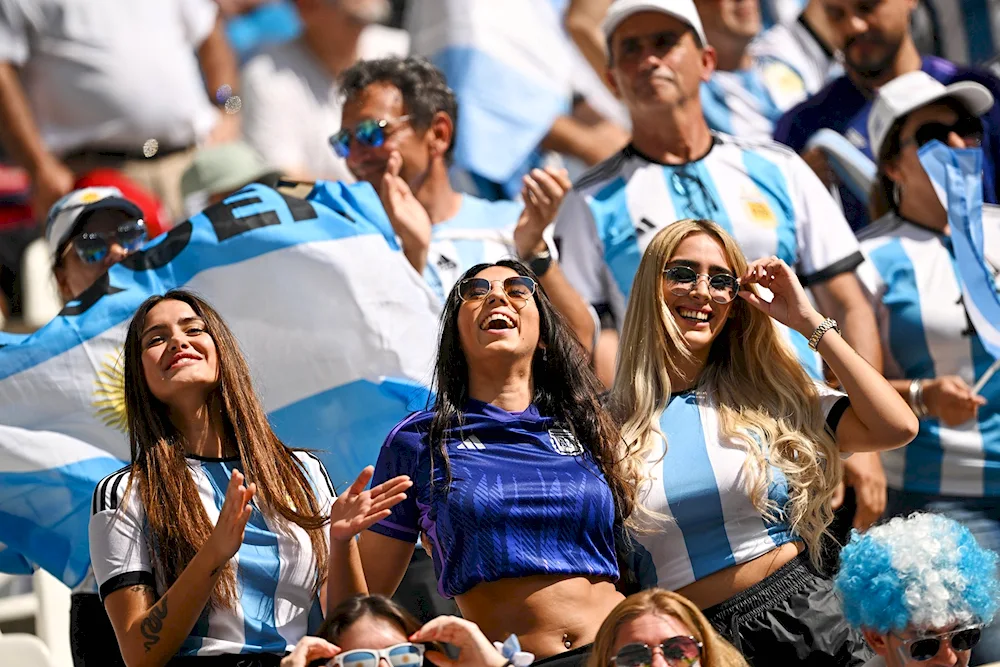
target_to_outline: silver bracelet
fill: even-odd
[[[928,411],[923,399],[923,381],[919,379],[915,379],[910,382],[909,389],[908,402],[911,409],[918,418],[922,418],[928,415]]]

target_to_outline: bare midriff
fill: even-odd
[[[681,588],[677,592],[690,600],[700,608],[705,609],[725,601],[758,583],[792,560],[805,549],[801,541],[786,543],[755,559],[735,565],[712,574]]]
[[[503,641],[511,634],[516,634],[523,650],[534,653],[537,660],[580,647],[593,641],[601,624],[613,608],[624,598],[610,580],[593,577],[558,575],[534,575],[482,583],[455,599],[465,618],[478,624],[488,638],[493,641]]]

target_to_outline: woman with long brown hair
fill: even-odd
[[[668,667],[690,667],[697,664],[701,667],[747,667],[747,662],[739,652],[716,632],[697,606],[679,594],[661,589],[651,589],[630,596],[619,604],[607,617],[598,632],[587,667],[647,667],[658,664],[655,655],[660,654]]]
[[[250,382],[250,370],[231,331],[214,308],[190,292],[176,290],[145,300],[129,324],[124,347],[124,386],[132,464],[102,481],[96,488],[90,530],[91,553],[95,574],[123,656],[129,667],[167,664],[175,655],[199,665],[202,656],[256,654],[254,666],[277,665],[281,656],[321,622],[325,605],[367,591],[353,534],[387,515],[390,508],[404,498],[409,482],[400,476],[364,492],[373,471],[368,467],[345,493],[337,498],[322,463],[310,453],[289,449],[273,432]],[[237,664],[218,657],[211,664]],[[330,572],[326,590],[322,578]],[[324,527],[330,522],[329,541]]]
[[[436,373],[436,401],[432,408],[405,419],[389,435],[376,463],[376,482],[404,474],[415,480],[409,500],[394,507],[390,516],[364,532],[359,543],[368,584],[374,593],[393,594],[401,579],[419,536],[431,551],[441,594],[455,599],[465,618],[479,625],[490,640],[503,641],[511,632],[518,635],[522,647],[548,667],[581,664],[603,618],[623,597],[617,590],[620,548],[615,529],[631,512],[635,484],[621,472],[620,434],[598,400],[599,384],[580,345],[525,265],[511,259],[471,267],[451,290],[444,309]]]
[[[887,381],[840,337],[835,321],[816,312],[791,267],[775,257],[748,262],[733,238],[715,222],[689,219],[676,222],[655,235],[642,257],[628,304],[612,401],[628,450],[627,465],[644,478],[636,516],[642,585],[674,589],[703,609],[708,620],[755,665],[768,664],[847,667],[864,663],[869,656],[861,636],[847,628],[829,579],[818,570],[822,540],[832,518],[831,499],[840,478],[840,452],[877,451],[905,445],[917,431],[916,419]],[[778,332],[775,321],[804,335],[842,382],[844,394],[811,379]]]

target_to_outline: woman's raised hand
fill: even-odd
[[[250,503],[258,488],[254,483],[244,486],[245,477],[240,471],[234,469],[230,478],[225,497],[216,525],[203,548],[209,550],[217,567],[221,567],[233,557],[243,542],[245,528],[253,509]]]
[[[772,318],[807,337],[811,335],[815,328],[823,321],[823,317],[813,307],[795,273],[783,260],[774,256],[753,261],[748,267],[747,271],[740,279],[740,297]],[[774,296],[769,303],[748,288],[754,283],[769,290]]]
[[[340,651],[339,647],[319,637],[308,636],[302,638],[294,648],[292,652],[281,660],[280,667],[306,667],[316,660],[335,657]]]
[[[428,651],[426,657],[435,664],[441,667],[503,667],[507,662],[504,657],[485,636],[477,625],[467,620],[451,616],[440,616],[431,620],[409,638],[414,642],[442,642],[450,644],[459,649],[458,657],[453,659],[438,651]]]
[[[330,524],[330,536],[332,541],[347,541],[389,515],[391,508],[406,498],[405,491],[413,484],[408,476],[398,476],[368,490],[364,490],[374,474],[374,466],[367,466],[359,475],[352,485],[343,493],[338,496],[331,509]]]

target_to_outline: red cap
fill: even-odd
[[[90,187],[114,187],[119,189],[125,198],[137,205],[142,211],[149,238],[153,238],[173,227],[173,222],[164,206],[157,197],[117,170],[106,168],[92,170],[79,177],[75,183],[75,189]]]

